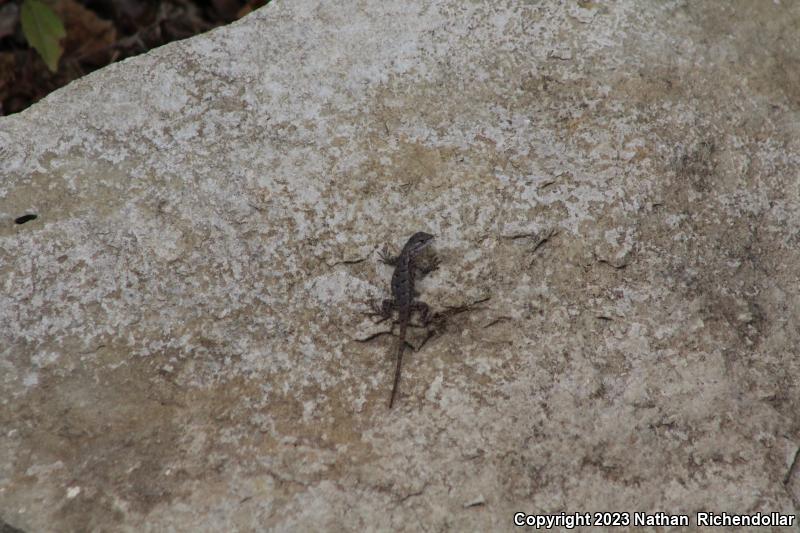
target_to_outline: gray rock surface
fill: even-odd
[[[0,119],[0,519],[26,531],[133,531],[512,530],[513,513],[656,512],[796,513],[800,499],[800,359],[800,4],[793,2],[468,2],[456,0],[329,2],[277,0],[237,24],[124,61],[71,84],[24,113]],[[359,342],[387,328],[365,317],[363,300],[386,296],[390,272],[374,253],[386,241],[397,247],[417,229],[435,233],[443,267],[420,284],[421,296],[438,310],[491,298],[452,318],[420,351],[407,353],[397,409],[388,411],[394,340],[385,335]],[[39,218],[14,225],[25,212]]]

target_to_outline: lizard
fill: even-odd
[[[434,236],[424,232],[418,232],[409,238],[398,256],[391,256],[386,248],[379,253],[381,261],[386,264],[394,267],[391,283],[391,299],[383,300],[380,313],[384,318],[389,318],[395,309],[398,314],[399,331],[395,373],[393,387],[389,403],[389,409],[393,407],[399,384],[401,372],[402,358],[406,342],[406,332],[414,312],[419,313],[422,322],[426,323],[430,317],[430,311],[428,305],[415,299],[418,294],[415,289],[415,277],[418,272],[421,277],[438,268],[439,260],[435,257],[426,265],[420,264],[417,259],[422,250],[431,244]]]

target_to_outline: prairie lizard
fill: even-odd
[[[417,274],[421,277],[438,268],[439,260],[434,256],[428,264],[422,266],[418,261],[418,256],[431,243],[435,236],[424,232],[416,232],[406,243],[399,255],[391,256],[386,249],[379,253],[382,262],[395,267],[392,277],[391,286],[391,294],[392,298],[383,300],[379,314],[385,318],[390,317],[395,309],[398,313],[399,335],[395,375],[393,387],[389,403],[389,408],[393,407],[399,384],[401,372],[402,358],[406,342],[406,332],[414,312],[418,312],[423,325],[430,320],[430,311],[428,305],[414,298],[419,295],[415,290],[415,278]]]

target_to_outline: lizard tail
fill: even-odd
[[[393,407],[400,380],[401,372],[402,357],[405,346],[405,337],[406,329],[405,325],[401,325],[400,332],[395,375],[394,378],[394,382],[389,404],[389,410]]]

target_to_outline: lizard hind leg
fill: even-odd
[[[396,304],[394,300],[390,299],[383,299],[379,312],[379,314],[385,319],[390,318],[393,312],[396,308]]]
[[[420,320],[423,325],[429,324],[431,320],[431,313],[430,308],[425,302],[417,301],[412,304],[413,310],[419,314]]]
[[[393,300],[389,299],[385,299],[380,302],[376,299],[372,299],[367,302],[370,308],[371,312],[365,314],[369,316],[381,318],[375,323],[380,323],[392,317],[392,313],[396,307]]]
[[[418,351],[432,338],[439,335],[445,330],[446,322],[444,314],[438,312],[434,313],[431,313],[430,308],[422,302],[418,302],[417,311],[420,313],[421,327],[427,330],[425,337],[415,350]]]

